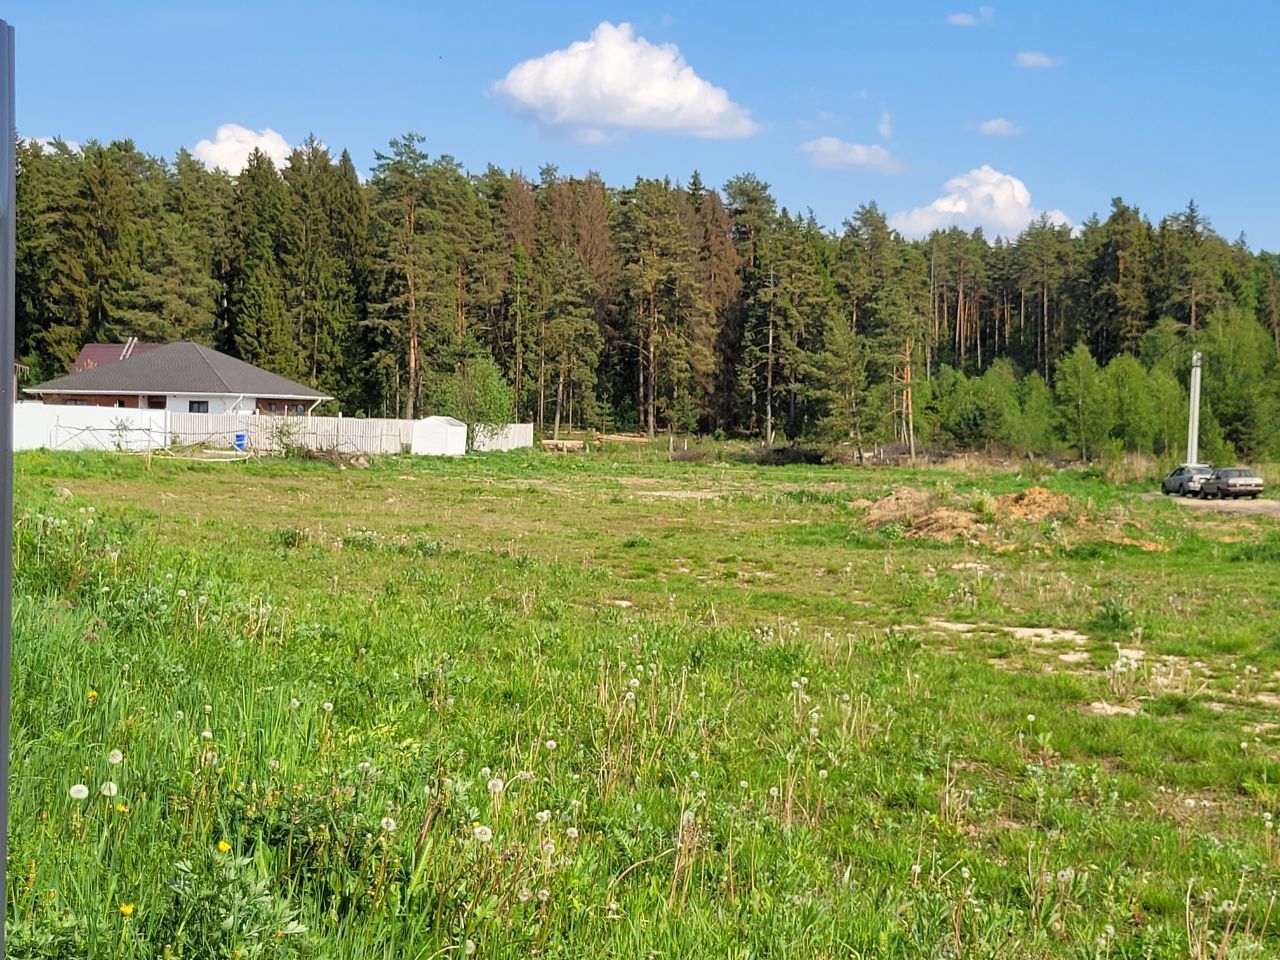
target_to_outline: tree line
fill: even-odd
[[[582,426],[752,436],[771,443],[814,438],[863,448],[888,443],[976,448],[996,444],[1030,454],[1072,449],[1089,458],[1115,448],[1175,455],[1185,441],[1186,383],[1191,349],[1205,353],[1203,449],[1214,457],[1280,456],[1280,256],[1221,238],[1194,204],[1154,222],[1120,199],[1073,230],[1041,218],[1011,239],[953,228],[911,241],[894,232],[874,202],[860,206],[836,232],[778,205],[764,181],[743,173],[716,190],[694,172],[684,181],[642,178],[622,188],[544,167],[536,180],[494,166],[473,175],[449,156],[428,156],[421,136],[394,138],[364,182],[345,150],[337,159],[313,137],[292,152],[281,170],[258,151],[237,176],[209,170],[184,150],[172,161],[143,154],[129,141],[71,147],[23,140],[18,154],[17,346],[36,378],[60,375],[87,341],[192,339],[326,391],[345,414],[413,417],[436,411],[531,419],[547,434]]]

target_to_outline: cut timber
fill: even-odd
[[[581,440],[573,440],[563,439],[559,440],[549,439],[545,439],[540,442],[544,450],[556,452],[579,452],[585,450],[585,441]]]
[[[633,433],[614,433],[612,434],[597,434],[595,439],[599,442],[641,444],[647,444],[650,440],[645,434]]]

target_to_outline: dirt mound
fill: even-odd
[[[926,514],[933,500],[932,495],[927,491],[906,487],[899,487],[886,496],[872,503],[867,510],[866,518],[867,522],[876,526],[894,522],[901,523],[910,523]]]
[[[1070,503],[1067,497],[1039,486],[1034,486],[1020,492],[996,497],[996,515],[1011,517],[1025,522],[1040,522],[1054,516],[1061,516],[1070,513]]]
[[[942,540],[949,540],[987,529],[972,511],[941,507],[929,512],[910,523],[909,535],[915,537],[925,537]]]

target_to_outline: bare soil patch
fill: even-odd
[[[1070,513],[1070,502],[1066,496],[1039,486],[1034,486],[1020,492],[1002,495],[996,498],[997,513],[1025,522],[1038,523],[1055,516],[1064,516]]]

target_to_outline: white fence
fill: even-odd
[[[169,441],[165,411],[87,406],[66,406],[27,402],[14,405],[14,449],[137,451],[167,447]]]
[[[415,425],[425,421],[323,417],[281,417],[235,414],[204,414],[90,406],[54,405],[27,402],[15,405],[14,449],[117,450],[135,451],[165,448],[172,445],[197,446],[226,450],[242,445],[250,451],[277,452],[288,447],[371,455],[407,452],[413,442]],[[475,449],[485,451],[532,447],[533,424],[508,424],[492,435],[476,437]],[[448,453],[463,453],[450,447]]]
[[[473,448],[478,451],[505,451],[533,447],[533,423],[511,423],[493,430],[474,430]]]
[[[226,449],[237,446],[237,435],[242,435],[248,450],[275,452],[288,448],[337,451],[370,455],[404,452],[412,438],[412,421],[391,419],[366,419],[327,417],[277,417],[257,415],[169,413],[169,434],[178,445],[196,445]]]

